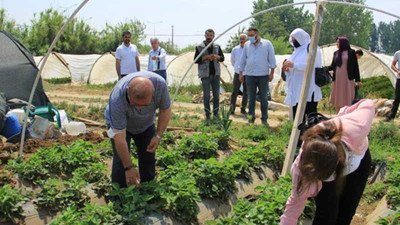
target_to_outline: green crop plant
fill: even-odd
[[[62,211],[61,215],[51,221],[50,225],[92,225],[96,224],[109,225],[122,225],[122,216],[115,212],[113,203],[111,202],[104,206],[101,206],[97,204],[93,204],[85,203],[84,207],[80,209],[74,206],[69,207]]]
[[[76,179],[72,179],[68,181],[60,181],[56,179],[47,179],[43,184],[43,188],[39,193],[36,200],[36,204],[43,207],[46,207],[51,210],[56,210],[63,209],[69,206],[73,206],[82,207],[89,199],[86,192],[85,188],[87,184],[84,180]]]
[[[197,159],[192,162],[191,165],[193,168],[193,176],[196,181],[196,185],[199,190],[200,196],[204,198],[214,199],[227,200],[230,194],[236,191],[235,181],[234,179],[237,175],[237,171],[227,170],[224,164],[218,161],[214,158],[212,158],[205,160],[201,159]]]
[[[21,219],[23,211],[22,206],[27,199],[24,195],[21,194],[18,190],[11,187],[11,186],[7,184],[5,185],[0,187],[0,220],[2,220],[11,221],[15,223],[17,219]]]
[[[216,156],[216,152],[218,148],[218,144],[216,140],[212,137],[204,133],[200,133],[202,134],[195,134],[192,136],[187,136],[183,138],[178,142],[178,146],[177,149],[190,160],[197,159],[205,159],[209,158],[214,157]]]

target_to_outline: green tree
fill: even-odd
[[[370,44],[370,35],[372,27],[371,25],[373,21],[373,16],[371,12],[363,8],[358,7],[341,5],[335,4],[326,4],[327,11],[324,16],[321,30],[320,41],[320,45],[332,43],[336,41],[336,37],[341,36],[345,36],[349,39],[350,43],[367,49]],[[365,5],[365,0],[347,0],[346,2],[356,3]]]
[[[277,38],[282,37],[287,39],[292,30],[296,28],[302,28],[311,34],[312,28],[313,17],[308,11],[304,11],[304,7],[292,7],[288,7],[259,15],[254,18],[251,23],[251,26],[257,28],[260,32],[262,36],[267,35]],[[252,15],[260,11],[277,6],[285,4],[293,3],[293,0],[258,0],[253,2],[253,10]]]
[[[2,8],[0,10],[0,30],[3,30],[8,32],[20,38],[21,38],[25,29],[22,27],[17,26],[15,20],[7,17],[6,10]]]
[[[51,44],[57,33],[65,21],[65,17],[56,10],[51,8],[43,11],[38,14],[34,13],[34,17],[31,21],[32,24],[25,39],[23,41],[25,45],[29,48],[34,55],[44,55]],[[59,44],[55,47],[54,51],[58,51],[61,50],[57,47],[61,45]]]
[[[64,53],[75,54],[86,54],[101,53],[99,49],[100,49],[97,43],[97,32],[82,20],[74,19],[68,25],[63,34],[60,38],[59,42],[57,44],[57,50]]]
[[[175,55],[179,54],[179,51],[177,47],[176,46],[172,46],[172,43],[169,41],[165,42],[160,42],[160,46],[168,53],[166,54],[171,54]]]
[[[378,32],[380,43],[380,50],[385,53],[388,54],[392,54],[398,50],[399,50],[400,46],[400,40],[398,32],[399,32],[400,28],[400,22],[398,19],[397,21],[391,22],[390,23],[380,22],[378,28]]]
[[[375,24],[376,23],[373,23],[370,35],[370,46],[369,44],[370,51],[375,52],[379,52],[379,39],[377,27]]]
[[[143,23],[136,19],[131,20],[119,23],[114,26],[110,25],[111,24],[106,23],[106,28],[101,31],[99,46],[100,46],[100,51],[103,52],[115,51],[118,46],[122,44],[122,33],[125,31],[131,31],[131,43],[138,45],[139,51],[144,51],[148,49],[146,48],[141,49],[141,45],[139,43],[144,40],[146,36],[145,37],[144,31],[146,27]]]
[[[226,53],[230,53],[234,47],[237,47],[235,46],[239,45],[239,38],[240,34],[245,33],[246,33],[246,28],[244,27],[238,27],[237,33],[233,36],[230,37],[230,41],[229,39],[226,47],[225,50]]]

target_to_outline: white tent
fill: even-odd
[[[88,80],[88,84],[98,85],[103,84],[110,83],[114,82],[118,80],[118,77],[115,65],[116,60],[113,54],[108,52],[99,57],[95,62],[92,67],[90,71]]]
[[[44,67],[41,75],[43,79],[66,78],[71,78],[71,73],[69,69],[68,64],[63,57],[59,54],[55,52],[52,52],[47,60],[46,64]],[[36,63],[38,67],[39,67],[42,62],[43,58],[43,57],[39,56],[41,57],[34,57]]]
[[[65,60],[68,64],[69,68],[71,72],[71,79],[72,83],[77,84],[86,84],[88,80],[91,68],[95,62],[101,55],[98,54],[84,55],[61,54],[60,54]]]

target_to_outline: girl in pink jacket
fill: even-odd
[[[364,99],[353,105],[348,107],[343,107],[339,112],[337,117],[321,123],[307,130],[302,137],[303,143],[299,154],[292,166],[291,171],[293,187],[291,195],[287,201],[285,211],[280,220],[280,225],[296,225],[299,217],[304,209],[307,198],[315,196],[316,208],[316,212],[313,221],[313,225],[346,225],[350,224],[360,200],[367,181],[371,162],[371,156],[368,147],[368,140],[367,136],[369,132],[375,112],[374,104],[372,100]]]

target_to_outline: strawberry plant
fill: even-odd
[[[72,225],[90,225],[94,224],[111,225],[122,225],[122,217],[113,210],[114,206],[112,202],[111,202],[104,206],[101,206],[96,203],[92,205],[88,203],[85,203],[84,207],[80,209],[74,206],[69,207],[64,210],[60,216],[51,221],[50,225],[63,225],[67,224]]]
[[[15,223],[17,218],[18,219],[23,217],[21,215],[23,211],[22,206],[26,200],[27,200],[25,196],[21,194],[18,190],[11,187],[11,186],[7,184],[1,187],[0,188],[0,219],[2,220],[11,221]]]
[[[199,159],[192,161],[193,173],[194,178],[196,181],[196,185],[199,190],[200,196],[204,198],[217,199],[225,200],[230,196],[228,195],[236,191],[235,181],[234,179],[237,174],[236,171],[227,170],[223,163],[219,162],[215,158],[211,158],[207,160]]]
[[[228,132],[227,132],[218,131],[214,133],[213,132],[212,137],[215,138],[218,144],[218,149],[222,150],[226,150],[230,148],[229,143],[230,137]]]
[[[218,144],[216,140],[212,137],[204,133],[200,133],[202,134],[195,134],[192,136],[187,136],[182,139],[178,142],[178,150],[184,154],[187,158],[192,160],[195,159],[205,159],[209,158],[214,157],[216,156],[216,152],[218,148]]]
[[[142,183],[139,187],[133,185],[127,188],[120,188],[117,183],[113,183],[113,190],[109,191],[109,196],[113,197],[115,201],[115,211],[121,215],[124,224],[144,224],[144,216],[154,211],[161,208],[163,204],[160,197],[160,186],[154,181]]]
[[[399,225],[400,223],[400,211],[398,208],[394,213],[385,217],[381,218],[377,221],[375,222],[376,224],[385,225]]]
[[[108,192],[111,188],[111,181],[107,175],[106,173],[107,167],[107,165],[102,163],[93,163],[85,167],[81,167],[77,169],[72,173],[74,178],[83,180],[89,183],[93,183],[92,189],[98,194],[102,195]]]
[[[239,200],[235,206],[232,213],[225,218],[214,220],[216,221],[208,221],[207,224],[212,225],[226,225],[249,224],[262,224],[269,225],[274,224],[279,224],[279,218],[284,213],[285,205],[287,199],[291,193],[292,186],[290,177],[284,177],[286,178],[281,178],[274,184],[268,180],[264,185],[260,186],[255,189],[261,193],[256,196],[254,202],[244,199]],[[315,207],[313,202],[309,202],[303,212],[308,212],[307,215],[313,212]]]
[[[172,166],[169,166],[167,170],[160,171],[159,177],[159,181],[161,185],[166,188],[160,189],[160,195],[165,203],[164,210],[172,215],[179,220],[184,222],[185,224],[190,223],[196,223],[197,220],[196,217],[199,212],[199,209],[196,202],[200,201],[199,191],[196,185],[196,181],[192,174],[189,170],[188,163],[178,163]]]
[[[156,163],[157,166],[163,169],[166,169],[169,165],[173,165],[179,161],[184,160],[186,160],[185,159],[184,155],[175,148],[168,149],[161,147],[160,146],[157,150],[156,155],[157,158]]]
[[[16,160],[9,160],[7,165],[7,169],[15,173],[18,173],[21,178],[24,179],[31,181],[35,184],[37,180],[45,179],[49,177],[49,172],[47,168],[45,168],[45,161],[35,154],[33,154],[28,161],[22,161],[21,157]]]
[[[86,192],[85,188],[87,184],[85,181],[78,179],[72,179],[69,181],[60,181],[56,179],[49,179],[43,182],[43,187],[37,197],[36,203],[40,206],[49,208],[51,210],[57,210],[65,208],[69,206],[75,206],[82,207],[89,199]]]

